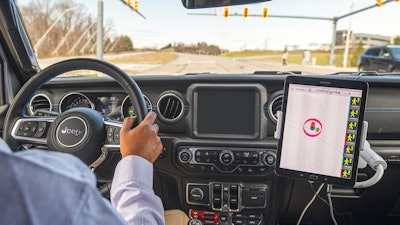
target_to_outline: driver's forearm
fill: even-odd
[[[143,158],[136,156],[127,156],[119,162],[115,171],[114,178],[111,190],[111,203],[127,222],[129,224],[164,224],[164,211],[162,203],[159,197],[155,195],[152,187],[153,183],[153,165]]]

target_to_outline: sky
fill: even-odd
[[[233,16],[226,18],[222,17],[223,7],[208,9],[197,9],[191,10],[184,8],[180,0],[139,0],[139,12],[144,15],[145,19],[129,8],[119,0],[104,0],[104,12],[105,20],[112,19],[114,26],[114,35],[126,35],[131,37],[135,48],[151,47],[160,48],[168,44],[181,42],[189,44],[204,42],[217,45],[224,49],[234,51],[246,49],[267,50],[281,50],[286,46],[298,45],[301,49],[306,49],[313,45],[331,44],[333,23],[331,21],[295,19],[270,18]],[[271,1],[257,4],[229,7],[229,14],[242,14],[244,6],[249,7],[249,14],[261,15],[263,7],[268,7],[270,15],[310,16],[330,18],[350,13],[352,3],[354,11],[374,4],[376,0],[273,0]],[[391,2],[386,4],[338,21],[337,30],[346,30],[350,27],[355,33],[361,33],[378,34],[388,36],[400,35],[400,2]],[[87,6],[87,12],[95,16],[97,15],[98,0],[74,0]],[[217,16],[188,15],[197,13],[217,13]]]

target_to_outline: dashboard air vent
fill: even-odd
[[[161,118],[167,122],[175,122],[180,119],[183,115],[184,109],[184,105],[182,99],[177,95],[173,93],[168,93],[161,96],[157,104],[157,110]]]
[[[282,94],[275,96],[269,104],[268,109],[269,115],[273,122],[274,121],[276,124],[277,120],[277,112],[282,110],[283,96]]]
[[[38,110],[51,111],[51,102],[49,98],[46,95],[42,94],[37,94],[33,96],[29,104],[29,106],[28,110],[30,115],[35,115],[36,111]]]

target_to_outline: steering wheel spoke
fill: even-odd
[[[18,142],[23,143],[36,144],[47,145],[47,133],[48,129],[55,119],[54,117],[25,117],[17,120],[14,125],[11,132],[11,136]]]
[[[104,147],[110,150],[110,151],[115,150],[119,151],[120,145],[120,130],[122,126],[122,123],[117,121],[105,120],[104,123],[106,131],[106,139],[105,143],[103,147]]]

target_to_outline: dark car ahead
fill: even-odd
[[[380,46],[368,48],[360,57],[358,65],[358,71],[365,71],[388,72],[400,72],[400,45],[390,45],[388,46]]]

